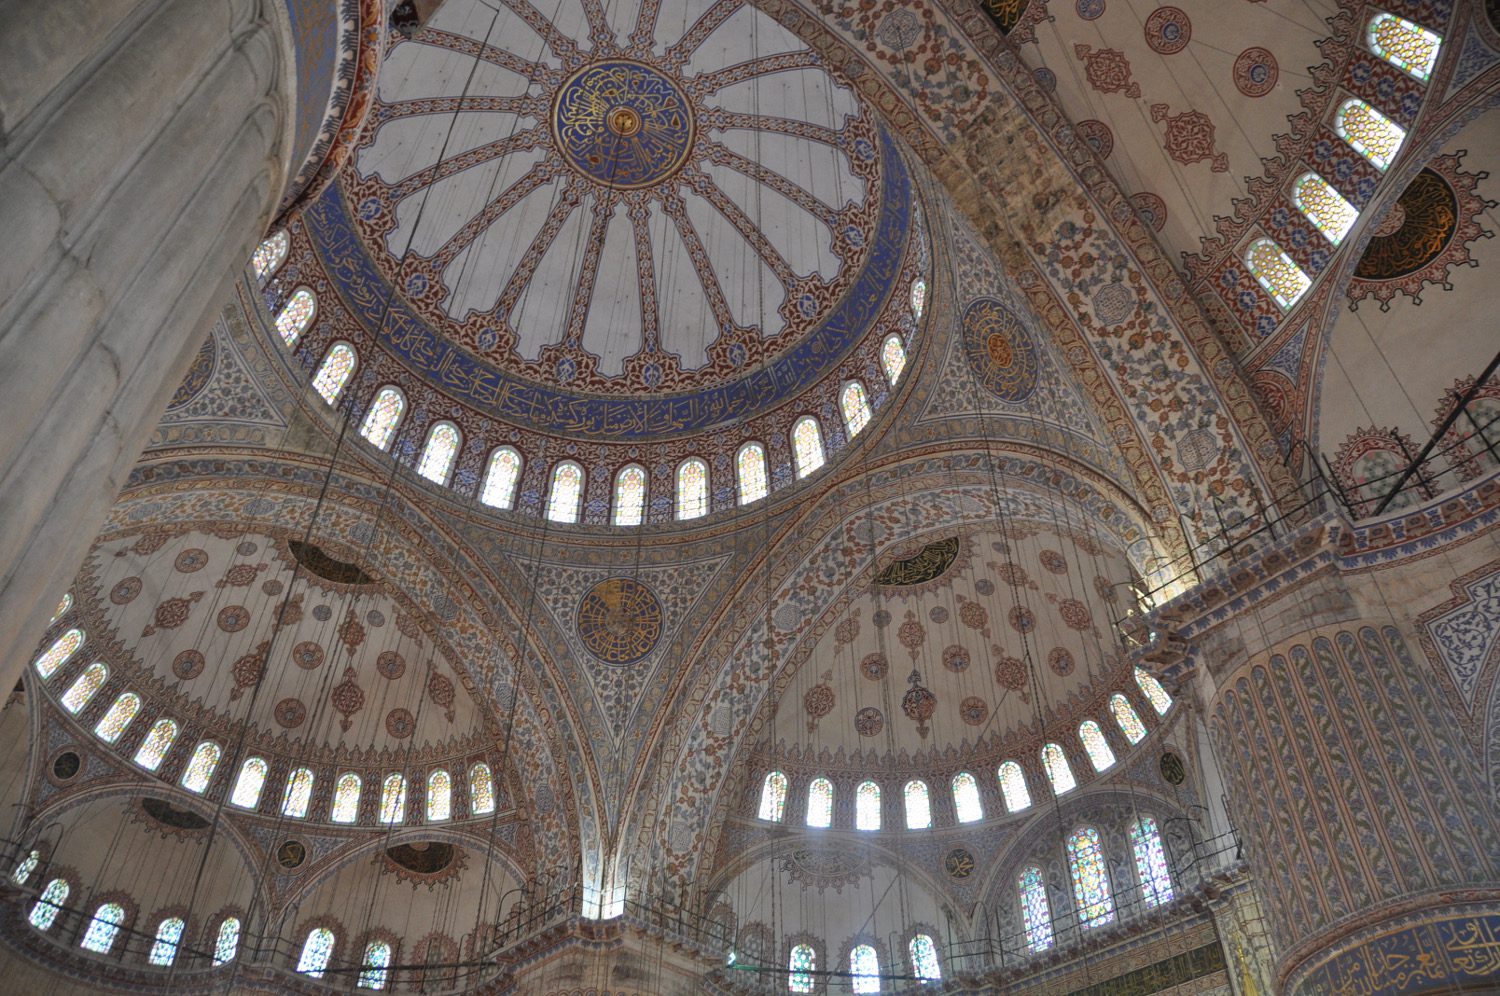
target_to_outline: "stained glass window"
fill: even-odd
[[[488,764],[478,763],[471,768],[469,775],[469,783],[471,810],[474,815],[488,814],[494,812],[495,804],[492,776]]]
[[[819,777],[813,780],[809,785],[806,821],[808,827],[825,828],[831,825],[834,792],[832,783],[828,779]]]
[[[253,756],[246,759],[242,765],[231,795],[231,803],[239,807],[250,809],[256,808],[269,770],[267,762],[262,758]]]
[[[935,944],[931,936],[920,933],[912,937],[909,944],[912,972],[921,981],[939,981],[942,977]]]
[[[337,401],[355,368],[358,356],[350,345],[341,342],[333,345],[326,355],[313,381],[313,386],[327,404],[332,405]]]
[[[925,280],[919,278],[913,281],[910,290],[910,305],[914,318],[920,320],[925,310],[926,287]]]
[[[841,408],[848,434],[851,438],[859,433],[871,420],[871,411],[863,384],[856,381],[852,381],[845,385],[840,398]]]
[[[765,497],[768,493],[768,487],[765,449],[760,443],[752,442],[741,446],[737,456],[739,503],[743,505],[751,503]]]
[[[1053,945],[1053,935],[1050,908],[1045,885],[1040,869],[1034,866],[1027,869],[1017,878],[1028,948],[1032,952],[1045,951]]]
[[[429,773],[427,785],[426,818],[430,821],[444,821],[449,819],[451,814],[451,777],[445,769],[436,769]]]
[[[1310,286],[1310,279],[1272,240],[1261,238],[1251,244],[1245,255],[1246,264],[1266,292],[1283,308],[1290,308]]]
[[[905,347],[900,335],[892,333],[884,342],[881,354],[881,362],[888,381],[891,385],[895,385],[903,372],[907,357]]]
[[[66,901],[70,891],[70,885],[63,878],[57,878],[49,882],[30,912],[28,919],[33,926],[42,931],[49,929]]]
[[[367,414],[360,431],[362,436],[377,448],[383,450],[387,449],[393,437],[404,410],[405,400],[400,390],[392,386],[382,388],[377,394]]]
[[[693,458],[683,462],[677,469],[676,496],[676,515],[679,520],[688,520],[697,518],[706,514],[709,508],[708,489],[708,467],[701,459]]]
[[[156,966],[170,966],[175,959],[185,924],[184,920],[177,916],[162,920],[159,925],[149,955],[149,963]]]
[[[66,592],[59,602],[56,609],[49,622],[49,626],[55,623],[71,608],[73,601],[73,597],[70,592]]]
[[[1388,13],[1380,13],[1371,20],[1367,34],[1368,45],[1376,54],[1422,81],[1428,81],[1437,59],[1441,42],[1439,36],[1409,21]]]
[[[286,784],[282,806],[283,815],[294,818],[304,818],[309,808],[314,780],[313,772],[305,768],[298,768],[291,773]]]
[[[1063,795],[1076,787],[1076,781],[1065,753],[1061,747],[1054,743],[1049,743],[1044,746],[1041,755],[1044,769],[1056,795]]]
[[[106,680],[108,675],[107,666],[102,662],[95,662],[79,675],[61,698],[61,704],[71,714],[76,714],[83,709]]]
[[[380,821],[387,824],[395,824],[403,821],[406,796],[406,780],[400,773],[392,773],[386,777],[382,785]]]
[[[1153,907],[1172,901],[1173,893],[1171,878],[1157,826],[1152,816],[1144,816],[1131,828],[1130,835],[1137,871],[1140,879],[1143,896],[1148,906]]]
[[[873,947],[867,944],[854,946],[850,954],[850,970],[852,978],[852,991],[856,993],[880,993],[879,961],[877,953]]]
[[[418,468],[418,473],[423,477],[435,483],[442,485],[447,483],[456,459],[460,445],[460,432],[451,422],[439,422],[431,428]]]
[[[360,777],[352,772],[345,772],[336,780],[331,815],[332,821],[338,823],[352,823],[356,821],[358,813],[358,806],[362,783]]]
[[[786,776],[777,770],[766,774],[763,784],[758,815],[760,819],[773,822],[779,822],[783,819],[788,783]]]
[[[1083,827],[1069,836],[1067,843],[1069,865],[1074,887],[1074,894],[1081,924],[1087,929],[1111,922],[1114,918],[1114,905],[1100,844],[1100,835],[1094,827]]]
[[[178,732],[178,726],[173,720],[164,718],[155,723],[141,743],[134,757],[134,762],[149,771],[156,771],[173,743]]]
[[[1140,668],[1136,668],[1134,673],[1137,684],[1150,701],[1153,707],[1159,715],[1165,715],[1172,705],[1172,698],[1156,678]]]
[[[232,960],[237,953],[240,930],[240,920],[235,917],[227,917],[222,921],[216,936],[213,961],[214,966],[222,965]]]
[[[200,793],[205,791],[211,780],[221,756],[220,745],[212,741],[204,741],[196,747],[185,769],[182,779],[182,785],[191,792]]]
[[[811,416],[805,416],[796,423],[792,431],[792,444],[795,470],[798,478],[806,477],[823,466],[825,459],[820,427],[816,419]]]
[[[906,783],[903,792],[905,809],[906,825],[908,829],[923,829],[931,827],[932,822],[928,787],[924,781],[914,779]]]
[[[35,662],[35,668],[43,679],[48,679],[75,653],[85,640],[84,630],[73,628],[62,634]]]
[[[362,963],[362,968],[358,981],[358,988],[380,990],[385,988],[388,968],[390,964],[392,953],[390,945],[384,941],[377,940],[369,943],[366,947]]]
[[[1000,783],[1007,811],[1012,813],[1024,810],[1032,804],[1023,769],[1016,761],[1008,761],[1001,764],[997,773]]]
[[[882,820],[880,786],[874,781],[867,780],[858,786],[856,792],[856,829],[874,831],[880,829]]]
[[[1362,100],[1350,99],[1340,107],[1336,121],[1336,131],[1349,145],[1382,171],[1388,168],[1405,138],[1406,131]]]
[[[518,451],[508,446],[502,446],[493,451],[489,461],[481,497],[482,502],[491,506],[504,509],[512,508],[522,469],[522,461]]]
[[[104,903],[97,909],[80,943],[81,948],[102,954],[109,951],[125,917],[125,909],[118,903]]]
[[[1138,743],[1145,737],[1147,732],[1138,715],[1124,695],[1116,693],[1110,700],[1110,707],[1116,721],[1127,740],[1133,745]]]
[[[300,287],[292,294],[275,319],[275,327],[286,346],[293,347],[312,322],[316,313],[316,298],[312,291],[305,287]]]
[[[13,874],[12,879],[15,884],[24,886],[40,861],[40,851],[32,850],[23,861],[18,864]]]
[[[957,818],[960,823],[969,823],[983,818],[983,808],[976,779],[969,772],[961,772],[952,778],[952,790]]]
[[[139,697],[132,693],[124,693],[118,697],[95,727],[95,734],[107,743],[115,743],[128,726],[139,709],[141,703]]]
[[[557,465],[554,469],[548,503],[547,516],[552,522],[571,523],[578,521],[584,484],[584,475],[582,467],[572,461],[566,461]]]
[[[1079,735],[1095,771],[1103,772],[1114,764],[1116,759],[1099,724],[1091,719],[1080,724]]]
[[[261,242],[253,254],[252,263],[257,279],[263,282],[273,274],[280,267],[287,257],[290,243],[289,235],[286,230],[280,230]]]
[[[316,928],[308,934],[300,955],[296,971],[314,978],[321,978],[331,958],[336,939],[332,931],[325,928]]]
[[[643,520],[647,479],[645,469],[637,465],[632,464],[624,467],[616,474],[614,491],[613,524],[619,526],[635,526],[641,524]]]
[[[810,945],[800,944],[792,949],[789,960],[789,991],[797,993],[811,993],[815,991],[815,980],[812,972],[816,971],[816,953]]]
[[[1340,244],[1358,216],[1358,211],[1319,175],[1309,172],[1300,177],[1294,188],[1294,202],[1299,210],[1336,246]]]

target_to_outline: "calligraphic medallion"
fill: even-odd
[[[632,578],[611,578],[594,585],[583,597],[579,606],[577,620],[578,633],[587,651],[606,664],[624,666],[638,662],[654,649],[663,631],[662,605],[648,586]]]
[[[656,68],[631,60],[611,59],[584,66],[563,83],[556,96],[551,125],[557,147],[568,163],[590,180],[615,189],[633,189],[652,186],[674,175],[685,163],[693,144],[696,128],[692,108],[676,82]]]
[[[1036,347],[1029,332],[1011,310],[994,298],[979,298],[966,308],[962,321],[965,354],[981,385],[1002,401],[1013,404],[1024,402],[1037,386],[1039,363]]]
[[[894,561],[884,568],[875,579],[876,584],[884,586],[912,586],[927,583],[943,575],[957,560],[960,550],[960,539],[954,536],[928,544],[915,555]]]

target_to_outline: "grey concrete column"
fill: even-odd
[[[0,677],[12,684],[176,384],[271,217],[289,173],[286,123],[296,104],[284,17],[271,0],[0,0],[0,202],[0,424]]]

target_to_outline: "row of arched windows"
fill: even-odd
[[[852,993],[881,993],[881,968],[878,952],[872,944],[860,942],[850,946],[847,958],[847,968]],[[905,975],[921,983],[937,982],[943,979],[936,945],[930,934],[916,932],[907,943]],[[795,993],[811,993],[816,991],[817,953],[811,944],[799,943],[791,948],[788,961],[788,990]]]
[[[1374,53],[1425,84],[1435,66],[1441,42],[1439,36],[1407,20],[1388,13],[1379,13],[1370,20],[1365,39]],[[1362,99],[1349,99],[1340,106],[1335,119],[1335,132],[1357,152],[1382,172],[1389,168],[1406,135],[1405,130]],[[1314,172],[1306,172],[1294,183],[1293,203],[1334,247],[1340,245],[1360,213],[1326,179]],[[1263,237],[1252,242],[1245,252],[1244,261],[1261,286],[1284,309],[1289,309],[1311,286],[1311,279],[1274,240]]]
[[[969,771],[956,773],[949,783],[958,823],[971,823],[985,818],[979,782]],[[998,766],[997,778],[1007,813],[1027,810],[1033,804],[1023,767],[1011,759]],[[921,779],[910,779],[902,788],[906,829],[927,829],[933,825],[928,783]],[[820,776],[809,782],[805,821],[808,827],[825,828],[832,826],[835,788],[831,780]],[[1040,760],[1054,794],[1061,797],[1078,785],[1063,747],[1051,741],[1041,749]],[[867,779],[855,789],[855,830],[882,830],[881,784]],[[771,823],[784,821],[789,781],[782,771],[770,771],[762,783],[758,817]],[[1100,724],[1088,719],[1079,726],[1079,738],[1094,770],[1102,773],[1117,761]],[[1144,738],[1148,730],[1125,695],[1117,693],[1109,701],[1109,709],[1122,735],[1132,746]],[[1159,716],[1165,714],[1171,707],[1171,697],[1153,676],[1137,668],[1134,679]]]

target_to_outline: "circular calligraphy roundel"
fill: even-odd
[[[1015,314],[996,299],[981,298],[972,302],[965,310],[962,321],[965,354],[981,385],[1004,402],[1017,403],[1025,401],[1036,387],[1038,376],[1038,359],[1035,345],[1030,334]]]
[[[638,662],[653,650],[662,633],[663,617],[661,604],[650,588],[638,581],[628,578],[613,578],[597,583],[584,595],[579,607],[577,624],[579,635],[587,651],[606,664],[624,666]]]
[[[673,175],[686,161],[694,139],[695,125],[691,106],[676,82],[656,68],[630,60],[612,59],[587,65],[568,78],[557,92],[551,128],[558,148],[568,163],[591,180],[612,188],[629,189],[651,186]]]

